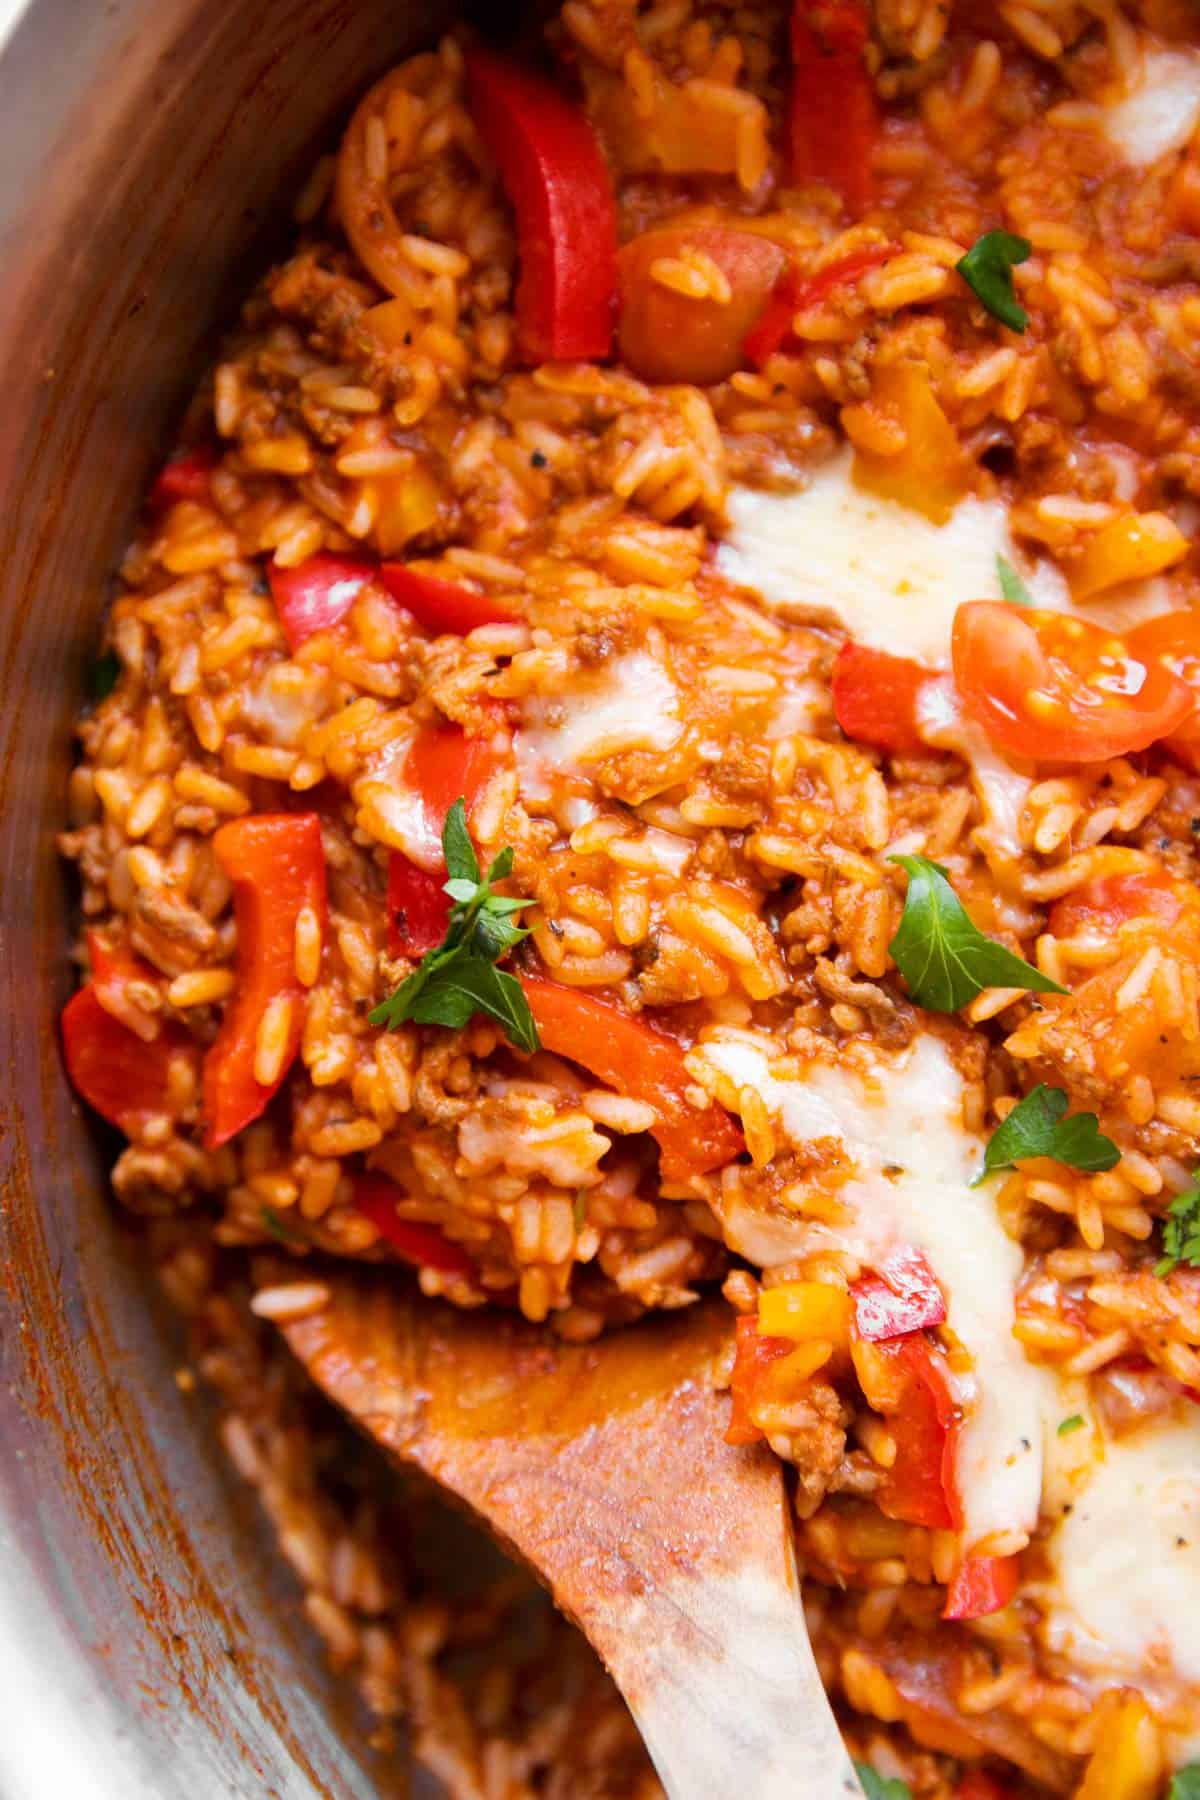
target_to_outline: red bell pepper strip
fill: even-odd
[[[445,724],[424,729],[414,738],[403,767],[403,780],[420,794],[439,838],[448,812],[456,799],[463,798],[468,816],[479,792],[493,771],[495,758],[490,745],[479,737],[470,737],[457,725]]]
[[[912,660],[849,641],[840,648],[834,662],[831,679],[833,705],[838,724],[849,739],[891,752],[906,753],[928,748],[918,730],[920,697],[932,673]]]
[[[445,937],[452,903],[444,889],[441,875],[433,875],[412,862],[400,852],[392,852],[389,860],[387,893],[389,954],[394,957],[402,955],[420,957],[440,945]]]
[[[272,597],[290,648],[294,654],[311,635],[332,629],[350,610],[365,584],[377,575],[376,567],[366,560],[320,552],[293,568],[282,568],[272,562],[268,567],[268,580]]]
[[[435,634],[465,635],[482,625],[511,622],[515,614],[489,595],[476,592],[464,586],[417,570],[405,563],[383,562],[378,571],[380,580],[391,596],[406,609],[422,628]]]
[[[326,906],[325,863],[317,814],[253,814],[222,825],[211,841],[217,861],[232,881],[237,937],[237,983],[216,1039],[206,1054],[202,1076],[207,1149],[218,1148],[260,1115],[282,1083],[299,1049],[303,1028],[305,992],[295,972],[295,935],[298,916],[308,906],[324,925]],[[283,996],[292,1001],[286,1047],[276,1079],[264,1085],[254,1075],[259,1027],[270,1003]]]
[[[396,1214],[396,1202],[405,1198],[404,1191],[386,1177],[368,1172],[353,1177],[353,1206],[375,1225],[380,1234],[403,1260],[419,1267],[427,1267],[449,1274],[469,1274],[475,1266],[470,1256],[462,1247],[447,1238],[441,1230],[431,1224],[403,1219]]]
[[[772,296],[761,316],[746,337],[743,348],[747,360],[759,368],[791,338],[794,315],[815,305],[838,287],[855,282],[859,276],[884,263],[899,252],[901,246],[887,243],[867,246],[832,263],[813,276],[804,276],[793,264],[780,276]]]
[[[963,1560],[948,1586],[946,1604],[941,1617],[948,1620],[965,1620],[988,1616],[1009,1604],[1016,1591],[1019,1578],[1019,1555],[1005,1557],[968,1557]]]
[[[953,1483],[954,1428],[957,1413],[944,1362],[921,1332],[875,1344],[872,1353],[893,1363],[899,1391],[898,1403],[886,1414],[897,1451],[895,1462],[886,1474],[877,1494],[879,1508],[891,1518],[936,1529],[953,1529],[958,1522]]]
[[[943,1324],[947,1316],[945,1297],[934,1273],[922,1252],[913,1246],[899,1246],[878,1263],[875,1272],[860,1279],[852,1288],[857,1334],[868,1341],[890,1340],[910,1332]]]
[[[769,1367],[797,1348],[791,1340],[760,1334],[754,1315],[742,1315],[737,1320],[735,1330],[736,1351],[730,1382],[732,1406],[725,1442],[734,1445],[748,1445],[762,1441],[765,1434],[753,1421],[751,1414],[762,1377]]]
[[[515,298],[517,349],[525,362],[606,358],[611,351],[617,292],[617,215],[611,179],[597,136],[585,115],[565,98],[558,86],[526,68],[482,48],[469,49],[465,58],[470,110],[516,213],[520,272]]]
[[[152,1042],[160,1035],[163,1022],[159,1014],[143,1012],[125,992],[132,981],[158,986],[161,979],[157,971],[132,951],[124,940],[111,943],[95,930],[87,930],[86,935],[91,986],[100,1002],[113,1017],[145,1041]],[[146,1023],[140,1027],[126,1016],[131,1010]]]
[[[203,504],[211,499],[210,476],[218,461],[215,452],[209,447],[196,447],[171,459],[163,466],[149,491],[148,502],[152,508],[162,509],[184,500]]]
[[[146,1117],[167,1110],[170,1058],[178,1051],[192,1048],[192,1039],[180,1026],[165,1025],[153,1042],[147,1042],[113,1017],[103,1006],[91,982],[78,990],[65,1007],[61,1021],[65,1061],[69,1078],[81,1097],[106,1120],[131,1135]]]
[[[788,118],[789,171],[792,182],[823,181],[840,193],[849,212],[857,217],[872,199],[871,155],[879,130],[877,104],[863,56],[869,36],[866,0],[795,0],[791,17],[792,71]]]
[[[677,1041],[614,1003],[543,977],[522,977],[522,984],[544,1048],[575,1062],[617,1093],[647,1102],[656,1110],[657,1122],[649,1128],[660,1147],[662,1174],[672,1182],[725,1165],[745,1148],[742,1133],[729,1114],[715,1104],[699,1110],[686,1097],[695,1084],[684,1063],[684,1052]]]

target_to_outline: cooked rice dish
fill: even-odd
[[[790,1470],[806,1607],[820,1668],[870,1793],[892,1800],[1149,1800],[1200,1795],[1200,614],[1193,537],[1200,511],[1200,19],[1187,0],[964,0],[574,1],[502,54],[463,32],[388,72],[299,196],[295,248],[251,294],[152,489],[111,610],[61,845],[82,883],[81,979],[62,1021],[67,1066],[81,1095],[126,1137],[112,1175],[193,1330],[196,1366],[222,1396],[226,1447],[269,1511],[331,1654],[457,1796],[659,1794],[624,1705],[563,1624],[539,1674],[502,1661],[465,1689],[447,1667],[456,1644],[503,1639],[512,1589],[463,1611],[397,1574],[382,1527],[394,1474],[351,1499],[324,1486],[326,1436],[272,1327],[322,1308],[330,1257],[381,1265],[457,1307],[515,1309],[573,1343],[719,1290],[732,1308],[729,1441],[769,1447]],[[252,1255],[291,1253],[295,1278],[252,1291]]]

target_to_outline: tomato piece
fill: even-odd
[[[526,976],[521,981],[544,1049],[578,1063],[603,1083],[623,1095],[645,1101],[655,1109],[658,1120],[648,1129],[660,1146],[662,1175],[673,1182],[723,1166],[743,1151],[742,1133],[729,1114],[715,1104],[698,1110],[686,1096],[696,1086],[684,1063],[684,1051],[675,1039],[612,1002],[542,977]]]
[[[496,165],[516,215],[520,272],[515,298],[517,347],[524,361],[535,364],[545,360],[605,358],[610,353],[617,291],[617,214],[611,179],[596,133],[585,114],[565,98],[560,87],[523,66],[476,46],[467,52],[465,62],[471,115]]]
[[[397,1202],[406,1198],[402,1189],[386,1177],[370,1172],[354,1175],[352,1202],[355,1208],[372,1222],[385,1240],[401,1259],[418,1267],[427,1267],[449,1274],[470,1274],[475,1265],[465,1249],[445,1236],[439,1228],[429,1223],[401,1219],[396,1212]]]
[[[416,865],[400,852],[392,852],[389,859],[387,896],[389,955],[420,957],[441,944],[446,934],[451,904],[450,898],[444,891],[441,875],[435,875]]]
[[[377,576],[375,565],[363,559],[320,553],[294,567],[284,569],[272,562],[267,572],[272,597],[290,648],[294,654],[309,637],[334,628],[349,612],[365,585]]]
[[[622,248],[618,260],[621,305],[618,342],[621,357],[637,375],[651,382],[715,384],[743,367],[746,337],[769,301],[786,262],[785,250],[762,235],[726,226],[668,226],[640,234]],[[685,260],[687,251],[696,251],[716,264],[731,290],[728,300],[690,297],[658,281],[653,270],[658,262]]]
[[[380,580],[394,600],[406,609],[422,628],[435,634],[465,635],[483,625],[511,622],[515,614],[490,596],[398,562],[383,562],[378,572]]]
[[[1126,640],[1132,653],[1144,661],[1160,661],[1200,698],[1200,613],[1188,609],[1173,612],[1148,620],[1128,633]],[[1192,772],[1200,772],[1200,711],[1197,711],[1165,739],[1165,748],[1173,752]]]
[[[831,681],[835,717],[847,738],[898,754],[927,749],[918,727],[920,700],[927,683],[934,678],[929,670],[914,661],[849,641],[841,647],[834,662]]]
[[[965,1620],[988,1616],[1009,1604],[1015,1594],[1019,1580],[1020,1558],[1015,1555],[1006,1557],[965,1557],[948,1586],[946,1604],[941,1617],[948,1620]]]
[[[853,284],[862,274],[881,265],[899,252],[900,246],[887,243],[867,246],[831,263],[814,275],[803,275],[793,264],[781,275],[769,302],[745,340],[744,354],[747,361],[759,368],[788,341],[796,314],[816,305],[840,286]]]
[[[1180,920],[1186,902],[1179,881],[1164,869],[1131,872],[1094,879],[1053,903],[1048,916],[1048,929],[1054,937],[1069,938],[1084,933],[1106,942],[1148,925],[1155,931],[1168,930]]]
[[[64,1009],[61,1020],[65,1064],[70,1079],[77,1092],[103,1119],[130,1134],[149,1116],[167,1110],[170,1060],[174,1053],[193,1049],[192,1039],[181,1027],[166,1024],[153,1041],[148,1042],[114,1018],[101,1002],[93,983],[78,989]]]
[[[851,215],[860,215],[871,202],[873,189],[871,158],[879,130],[878,108],[864,58],[870,28],[865,0],[794,0],[790,33],[792,68],[787,124],[791,181],[796,182],[821,181],[836,189]]]
[[[185,500],[195,503],[207,503],[211,498],[210,476],[217,463],[216,452],[209,447],[199,446],[175,456],[163,466],[151,487],[148,496],[148,503],[153,508],[161,509]]]
[[[750,1445],[764,1440],[764,1432],[753,1422],[752,1410],[757,1401],[757,1391],[767,1370],[792,1352],[796,1346],[789,1339],[764,1335],[759,1332],[754,1315],[742,1315],[737,1320],[735,1330],[735,1358],[730,1383],[732,1406],[725,1441],[733,1445]]]
[[[952,635],[953,674],[965,707],[999,749],[1011,755],[1068,763],[1092,763],[1140,750],[1177,730],[1195,709],[1193,691],[1159,659],[1142,660],[1123,639],[1073,616],[991,602],[970,602],[957,608]]]
[[[204,1060],[203,1089],[207,1149],[218,1148],[260,1115],[283,1082],[298,1051],[303,1030],[305,992],[295,970],[296,923],[303,908],[311,908],[324,928],[326,908],[326,874],[319,819],[316,814],[254,814],[223,825],[212,838],[213,855],[233,883],[233,901],[237,932],[237,983],[217,1036]],[[259,1027],[273,1001],[290,1001],[284,1046],[271,1081],[263,1083],[256,1078]]]
[[[855,1324],[859,1337],[871,1341],[886,1341],[923,1328],[931,1328],[946,1322],[947,1312],[945,1297],[934,1273],[923,1253],[915,1246],[899,1246],[879,1262],[875,1272],[862,1277],[852,1289],[855,1311]]]

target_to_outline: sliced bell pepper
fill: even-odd
[[[210,477],[218,459],[211,448],[200,446],[184,452],[168,461],[159,472],[149,491],[148,502],[152,508],[162,509],[184,500],[203,504],[211,499]]]
[[[81,1097],[107,1121],[131,1135],[146,1117],[167,1110],[171,1055],[192,1047],[192,1039],[181,1027],[166,1024],[152,1042],[147,1042],[113,1017],[102,1005],[93,983],[78,989],[64,1009],[61,1021],[65,1061],[69,1078]]]
[[[686,1097],[695,1084],[686,1067],[683,1049],[673,1038],[613,1003],[544,978],[528,976],[521,981],[544,1048],[579,1064],[600,1081],[625,1096],[645,1101],[655,1109],[657,1118],[650,1131],[660,1146],[662,1174],[670,1180],[679,1180],[726,1165],[745,1148],[742,1133],[729,1114],[714,1104],[698,1110]]]
[[[948,1314],[945,1297],[934,1273],[922,1252],[913,1246],[899,1246],[877,1264],[874,1272],[861,1278],[852,1289],[855,1311],[855,1326],[860,1337],[869,1341],[886,1341],[914,1331],[943,1324]]]
[[[144,1013],[128,995],[127,990],[131,982],[147,983],[157,988],[161,980],[158,972],[132,951],[125,940],[110,942],[94,929],[86,932],[91,985],[99,1001],[113,1017],[145,1041],[152,1042],[161,1034],[163,1021],[157,1013]]]
[[[983,1617],[1000,1610],[1012,1600],[1018,1584],[1020,1563],[1019,1555],[1004,1557],[966,1557],[956,1571],[948,1587],[946,1604],[941,1617],[948,1620],[965,1620]]]
[[[427,1267],[449,1274],[466,1274],[472,1272],[474,1264],[468,1253],[434,1225],[400,1218],[396,1212],[396,1203],[405,1198],[403,1190],[384,1176],[368,1172],[353,1177],[353,1206],[376,1226],[381,1235],[403,1260],[418,1267]]]
[[[932,673],[914,661],[853,642],[845,642],[837,652],[830,680],[836,721],[849,739],[897,754],[927,749],[918,729],[920,699]]]
[[[852,284],[862,275],[900,253],[898,244],[868,245],[832,263],[814,275],[805,276],[793,265],[783,272],[763,313],[747,336],[743,347],[746,359],[759,368],[791,338],[795,315],[817,304],[840,286]]]
[[[465,635],[482,625],[510,622],[516,615],[489,595],[479,593],[459,584],[427,574],[401,562],[383,562],[378,571],[379,578],[393,599],[406,609],[422,628],[435,634]]]
[[[797,183],[820,180],[838,191],[852,216],[861,215],[872,199],[871,157],[879,130],[877,102],[863,57],[869,34],[866,0],[794,0],[791,18],[792,71],[787,126],[791,181]]]
[[[457,725],[446,724],[426,728],[417,734],[405,760],[403,771],[404,781],[421,795],[439,840],[446,816],[455,800],[462,797],[469,817],[476,798],[495,767],[495,757],[489,744],[483,739],[469,736]]]
[[[737,1320],[735,1330],[735,1358],[730,1381],[732,1406],[725,1442],[734,1445],[748,1445],[763,1441],[764,1433],[753,1421],[751,1414],[763,1375],[773,1365],[789,1355],[796,1347],[790,1339],[759,1333],[754,1315],[742,1315]]]
[[[333,629],[350,610],[365,584],[377,575],[376,567],[366,560],[320,552],[293,568],[282,568],[273,563],[268,565],[268,580],[272,597],[290,648],[294,654],[310,636]]]
[[[298,916],[308,906],[325,926],[326,877],[319,816],[310,814],[252,814],[221,826],[211,841],[216,860],[232,881],[237,937],[237,983],[217,1037],[206,1054],[202,1076],[207,1148],[219,1147],[260,1116],[283,1081],[299,1049],[303,1028],[305,992],[295,972],[295,935]],[[284,997],[291,1002],[286,1044],[276,1079],[265,1085],[255,1078],[258,1031],[270,1003]]]
[[[617,292],[617,218],[611,178],[597,136],[583,112],[568,101],[557,85],[528,69],[482,48],[473,48],[465,56],[471,115],[496,165],[516,215],[520,272],[515,298],[517,348],[524,361],[534,364],[547,360],[600,359],[610,354]]]
[[[944,1359],[921,1331],[878,1343],[861,1339],[856,1333],[851,1353],[870,1404],[885,1415],[896,1445],[895,1462],[886,1472],[876,1497],[881,1510],[891,1518],[936,1529],[953,1529],[959,1523],[953,1476],[954,1439],[957,1411]]]
[[[441,944],[446,934],[451,906],[450,897],[445,893],[441,875],[434,875],[415,864],[400,852],[392,852],[389,860],[387,894],[389,955],[420,957]]]

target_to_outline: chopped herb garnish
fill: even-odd
[[[1030,606],[1034,604],[1033,598],[1021,576],[1010,561],[1000,553],[996,554],[996,571],[1003,598],[1010,603],[1021,606]]]
[[[991,314],[1014,331],[1023,333],[1028,323],[1028,314],[1015,297],[1012,276],[1012,267],[1026,261],[1033,252],[1029,240],[1002,230],[993,230],[983,234],[956,265],[957,271]]]
[[[1200,1800],[1200,1763],[1190,1763],[1174,1773],[1168,1791],[1167,1800]]]
[[[260,1212],[263,1225],[274,1237],[286,1244],[295,1245],[302,1244],[305,1240],[288,1230],[280,1219],[274,1209],[266,1205],[261,1205]]]
[[[1057,1427],[1057,1437],[1065,1437],[1084,1427],[1085,1420],[1082,1414],[1076,1413],[1061,1420]]]
[[[907,1784],[899,1779],[882,1777],[871,1765],[861,1762],[855,1762],[854,1769],[867,1800],[912,1800],[911,1792]],[[1189,1795],[1184,1800],[1192,1800]]]
[[[1120,1159],[1119,1147],[1100,1132],[1096,1114],[1090,1112],[1078,1113],[1064,1119],[1069,1098],[1063,1089],[1039,1084],[1015,1106],[991,1137],[986,1149],[984,1167],[971,1185],[976,1185],[995,1171],[1010,1168],[1023,1159],[1043,1156],[1087,1173],[1112,1169]]]
[[[576,1236],[582,1231],[586,1222],[587,1210],[587,1189],[579,1188],[576,1192],[573,1205],[573,1222]]]
[[[959,1009],[987,987],[1002,987],[1065,994],[1068,990],[977,929],[955,893],[944,867],[922,856],[893,855],[888,859],[907,870],[909,882],[901,923],[888,948],[918,1005],[944,1013]]]
[[[120,673],[120,661],[114,650],[108,650],[93,664],[90,673],[89,686],[92,699],[98,702],[108,697],[116,686]]]
[[[441,839],[449,878],[443,888],[454,902],[443,943],[425,955],[416,970],[368,1016],[372,1024],[391,1029],[408,1020],[460,1029],[478,1012],[497,1022],[515,1047],[528,1051],[539,1048],[539,1037],[520,981],[494,965],[529,933],[515,923],[513,916],[532,901],[495,894],[492,884],[509,876],[513,865],[513,850],[504,848],[483,877],[466,825],[464,799],[458,798],[448,812]]]
[[[1160,1277],[1167,1275],[1183,1261],[1193,1267],[1200,1266],[1200,1185],[1194,1177],[1192,1184],[1171,1202],[1163,1227],[1163,1256],[1156,1266],[1155,1273]]]

